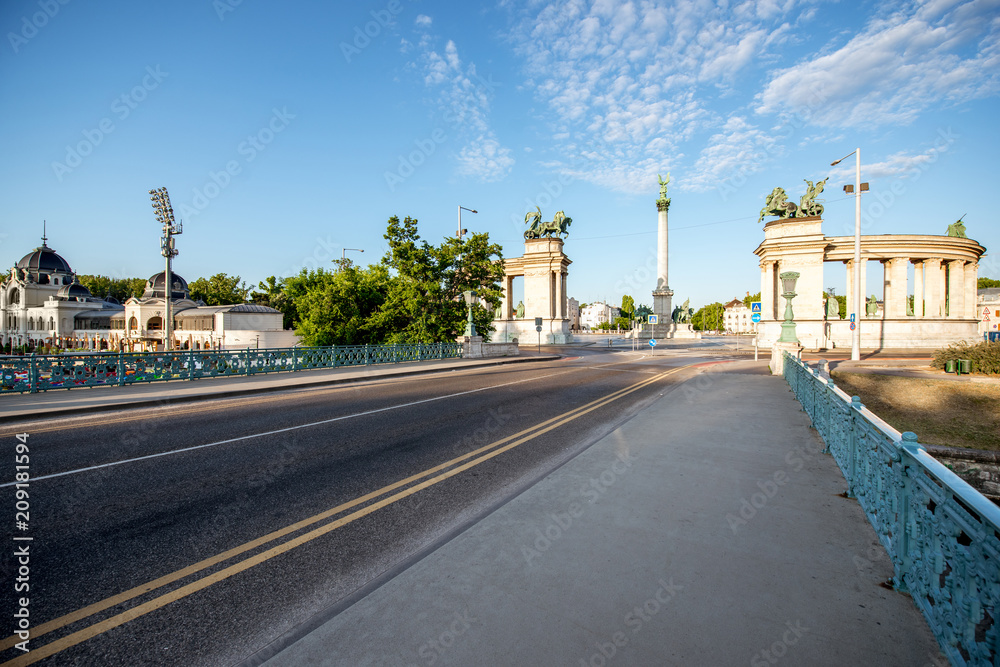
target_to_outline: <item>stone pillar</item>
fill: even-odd
[[[776,319],[775,310],[775,290],[774,286],[775,262],[771,261],[761,261],[761,300],[762,320],[772,320]]]
[[[978,308],[978,262],[970,262],[965,265],[964,278],[964,298],[965,308],[963,317],[967,318],[978,319],[982,316]]]
[[[948,317],[953,318],[963,318],[965,314],[965,264],[964,260],[953,260],[948,263]]]
[[[855,301],[854,268],[854,259],[846,261],[847,273],[847,319],[850,319],[850,315],[855,309],[856,299]],[[866,290],[866,276],[867,260],[862,258],[860,264],[860,283],[861,305],[861,311],[856,314],[856,319],[859,320],[865,317],[865,303],[867,299]]]
[[[923,277],[924,271],[924,262],[922,261],[914,261],[914,305],[913,309],[915,318],[924,318],[924,281]]]
[[[668,219],[669,199],[657,199],[658,221],[657,252],[657,284],[652,294],[653,300],[653,311],[658,317],[661,324],[669,322],[672,312],[672,300],[673,292],[669,289],[668,272]]]
[[[884,317],[889,318],[900,318],[905,317],[908,292],[907,287],[907,271],[909,260],[905,258],[893,258],[886,261],[886,283],[884,295]]]
[[[512,302],[513,294],[513,284],[514,276],[505,276],[504,283],[503,315],[502,319],[507,320],[513,317],[514,306]]]
[[[943,293],[942,266],[941,259],[935,258],[925,260],[924,264],[925,274],[925,316],[931,318],[937,318],[942,316]]]

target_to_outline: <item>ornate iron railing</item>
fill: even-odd
[[[461,343],[435,343],[437,344],[336,346],[215,351],[181,351],[150,353],[96,353],[0,357],[0,393],[18,393],[100,386],[119,386],[137,383],[176,380],[189,380],[225,376],[241,376],[312,369],[392,363],[462,357],[463,348]]]
[[[1000,665],[1000,513],[1000,508],[927,453],[912,432],[900,433],[835,386],[832,380],[821,378],[817,370],[785,353],[784,376],[845,476],[848,495],[857,499],[894,564],[894,587],[910,594],[921,610],[951,663],[959,665]]]

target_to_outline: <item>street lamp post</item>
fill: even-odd
[[[346,252],[349,251],[356,251],[362,253],[365,251],[363,249],[347,248],[343,248],[342,251],[342,261],[346,260]]]
[[[476,210],[467,208],[459,205],[458,208],[458,227],[456,235],[460,242],[468,231],[462,227],[461,214],[462,210],[465,210],[475,214],[479,212]]]
[[[854,318],[852,336],[852,360],[860,360],[860,330],[862,297],[861,292],[861,258],[860,241],[861,219],[861,203],[860,198],[862,191],[868,191],[868,183],[862,184],[860,180],[860,147],[830,165],[835,166],[852,154],[856,156],[856,172],[855,184],[844,186],[844,191],[849,194],[853,192],[855,199],[855,233],[854,256]]]

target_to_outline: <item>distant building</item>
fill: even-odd
[[[75,349],[140,351],[162,348],[164,340],[165,272],[157,273],[148,280],[142,298],[129,298],[123,306],[114,299],[94,296],[82,285],[66,260],[47,245],[47,239],[43,237],[41,246],[28,253],[12,268],[0,287],[0,345],[35,347],[41,345]],[[289,347],[297,344],[299,338],[291,331],[282,329],[282,312],[252,303],[210,307],[190,299],[187,282],[174,272],[170,293],[174,323],[173,338],[175,349],[235,349],[253,347]]]
[[[571,331],[576,331],[580,330],[581,321],[579,301],[574,298],[568,298],[567,302],[568,304],[568,318],[570,321],[570,327]]]
[[[595,302],[588,305],[581,310],[580,321],[582,327],[593,329],[598,328],[602,322],[613,323],[616,318],[620,316],[620,308],[609,305],[603,302]]]
[[[724,305],[724,313],[723,326],[725,331],[735,333],[756,333],[756,324],[752,321],[751,310],[739,299],[735,299]]]
[[[977,315],[979,322],[979,333],[982,334],[986,332],[995,332],[999,330],[998,325],[1000,322],[1000,288],[984,288],[978,290],[977,301]]]

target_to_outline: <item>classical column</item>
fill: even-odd
[[[965,264],[964,260],[953,260],[948,263],[948,283],[947,287],[948,305],[948,317],[953,318],[963,318],[965,314]]]
[[[667,323],[672,313],[672,300],[673,292],[669,289],[668,274],[668,212],[670,201],[666,196],[666,183],[661,180],[661,189],[660,196],[656,202],[658,213],[657,260],[657,284],[652,294],[653,300],[653,311],[658,317],[661,324]]]
[[[981,316],[978,307],[978,263],[973,261],[966,264],[964,274],[964,300],[965,304],[964,317],[978,320]]]
[[[850,314],[852,313],[856,303],[855,297],[854,272],[854,260],[846,260],[847,278],[847,319],[850,319]],[[856,314],[856,319],[859,320],[865,316],[865,304],[867,297],[865,290],[866,286],[866,259],[862,258],[860,265],[860,272],[861,282],[860,286],[861,300],[861,312]]]
[[[942,306],[943,296],[942,263],[940,258],[931,258],[924,261],[925,275],[925,316],[933,318],[941,317],[943,311]]]
[[[562,298],[560,304],[562,311],[561,319],[568,319],[568,304],[567,281],[568,276],[567,272],[561,272],[560,276],[562,288]]]
[[[886,268],[886,284],[884,294],[884,316],[888,318],[905,318],[907,297],[907,269],[909,261],[907,258],[891,258],[885,262]]]
[[[924,281],[923,277],[924,273],[924,260],[919,261],[914,261],[914,316],[920,318],[924,317]]]
[[[771,282],[771,262],[767,261],[760,261],[761,278],[760,282],[761,302],[761,319],[772,319],[773,315],[772,294],[770,290]]]
[[[556,292],[554,304],[554,318],[559,319],[564,319],[563,308],[563,300],[564,298],[562,272],[558,271],[552,274],[555,282],[555,292]]]

